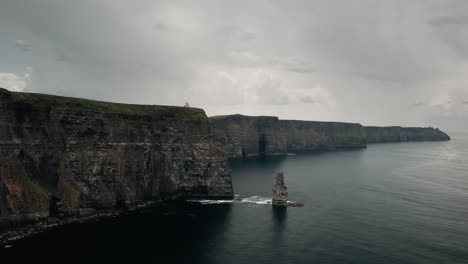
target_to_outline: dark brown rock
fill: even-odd
[[[270,116],[257,116],[229,115],[227,116],[220,116],[210,117],[210,121],[213,127],[215,138],[219,145],[224,148],[230,157],[238,158],[252,156],[264,156],[285,155],[289,153],[294,153],[311,151],[362,148],[366,147],[366,136],[365,131],[362,125],[353,123],[329,122],[304,121],[294,120],[279,120],[278,117]]]
[[[79,211],[79,217],[88,217],[96,215],[97,212],[96,209],[92,208],[80,208]]]
[[[210,124],[203,109],[178,107],[120,104],[38,94],[18,93],[0,89],[0,216],[23,215],[46,211],[53,205],[52,211],[59,215],[74,214],[80,208],[128,208],[142,201],[194,198],[216,199],[233,198],[232,184],[224,152],[212,142]],[[50,201],[55,196],[58,201]]]
[[[285,185],[284,180],[284,176],[282,172],[281,172],[277,174],[275,184],[272,191],[272,204],[276,206],[288,206],[288,195],[287,188]]]
[[[346,149],[365,148],[368,143],[393,142],[416,141],[437,141],[450,140],[449,136],[438,129],[431,128],[377,127],[363,127],[360,123],[326,122],[291,120],[281,120],[273,116],[246,116],[237,114],[231,115],[210,117],[210,121],[213,127],[216,142],[228,153],[229,157],[238,158],[253,156],[262,156],[285,155],[289,153],[298,153],[302,152]]]
[[[447,134],[436,128],[428,127],[402,127],[398,126],[382,127],[369,126],[365,128],[367,137],[367,141],[369,144],[374,143],[400,142],[429,141],[446,141],[451,139]]]
[[[303,207],[304,205],[304,203],[298,202],[288,202],[288,206],[291,207]]]

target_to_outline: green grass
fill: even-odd
[[[233,114],[229,115],[222,115],[210,116],[209,119],[213,121],[229,119],[230,118],[237,119],[241,118],[240,119],[246,118],[244,119],[250,119],[269,118],[278,118],[275,116],[262,115],[258,116],[251,116],[239,114]]]
[[[140,116],[168,117],[181,118],[186,118],[198,120],[206,120],[206,115],[204,111],[198,108],[170,106],[142,105],[105,102],[79,98],[68,97],[31,93],[11,92],[13,101],[29,103],[36,107],[64,108],[98,112],[113,113],[118,113],[127,115]]]
[[[218,115],[216,116],[210,116],[209,119],[212,120],[222,120],[227,118],[233,115]]]

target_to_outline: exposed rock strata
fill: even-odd
[[[280,120],[276,117],[262,116],[256,117],[252,116],[234,115],[227,116],[217,116],[209,118],[212,123],[216,141],[223,147],[230,157],[238,158],[243,157],[265,155],[283,155],[293,152],[342,149],[357,148],[362,148],[366,146],[366,136],[364,128],[360,124],[333,122],[299,121],[295,120]]]
[[[376,127],[364,127],[360,124],[354,123],[281,120],[272,116],[256,116],[229,115],[210,117],[216,141],[227,152],[229,157],[236,158],[252,156],[260,156],[285,155],[289,153],[296,153],[309,151],[365,148],[368,143],[414,141],[435,141],[450,140],[450,137],[440,130],[431,128]]]
[[[279,172],[276,177],[275,184],[272,190],[272,204],[276,206],[288,206],[288,195],[287,188],[284,182],[284,176],[282,172]]]
[[[429,127],[425,128],[415,127],[398,127],[400,126],[382,127],[369,126],[365,128],[367,136],[367,142],[370,143],[402,142],[419,141],[446,141],[451,139],[447,134],[436,128]]]
[[[14,93],[0,88],[0,216],[32,214],[57,210],[76,210],[80,208],[125,208],[142,201],[193,198],[231,198],[233,194],[231,181],[224,153],[212,141],[209,121],[203,110],[194,108],[134,105],[99,102],[90,100],[36,94]]]

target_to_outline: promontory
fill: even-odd
[[[12,92],[0,88],[0,216],[21,215],[36,213],[48,214],[58,203],[61,211],[77,211],[85,209],[126,208],[145,201],[183,199],[189,198],[228,199],[233,197],[233,190],[224,152],[212,141],[210,123],[204,111],[198,108],[109,103],[83,99],[37,94]]]

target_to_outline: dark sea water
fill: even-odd
[[[451,142],[405,143],[370,145],[367,149],[352,151],[320,153],[263,159],[253,159],[231,162],[233,179],[237,201],[221,204],[195,203],[168,205],[155,210],[147,210],[95,222],[61,227],[12,244],[10,248],[0,250],[0,262],[6,264],[8,259],[15,259],[16,263],[48,261],[54,263],[233,263],[412,263],[468,263],[468,134],[453,133]],[[284,172],[290,200],[306,203],[302,208],[273,208],[268,203],[275,175],[280,171]]]

